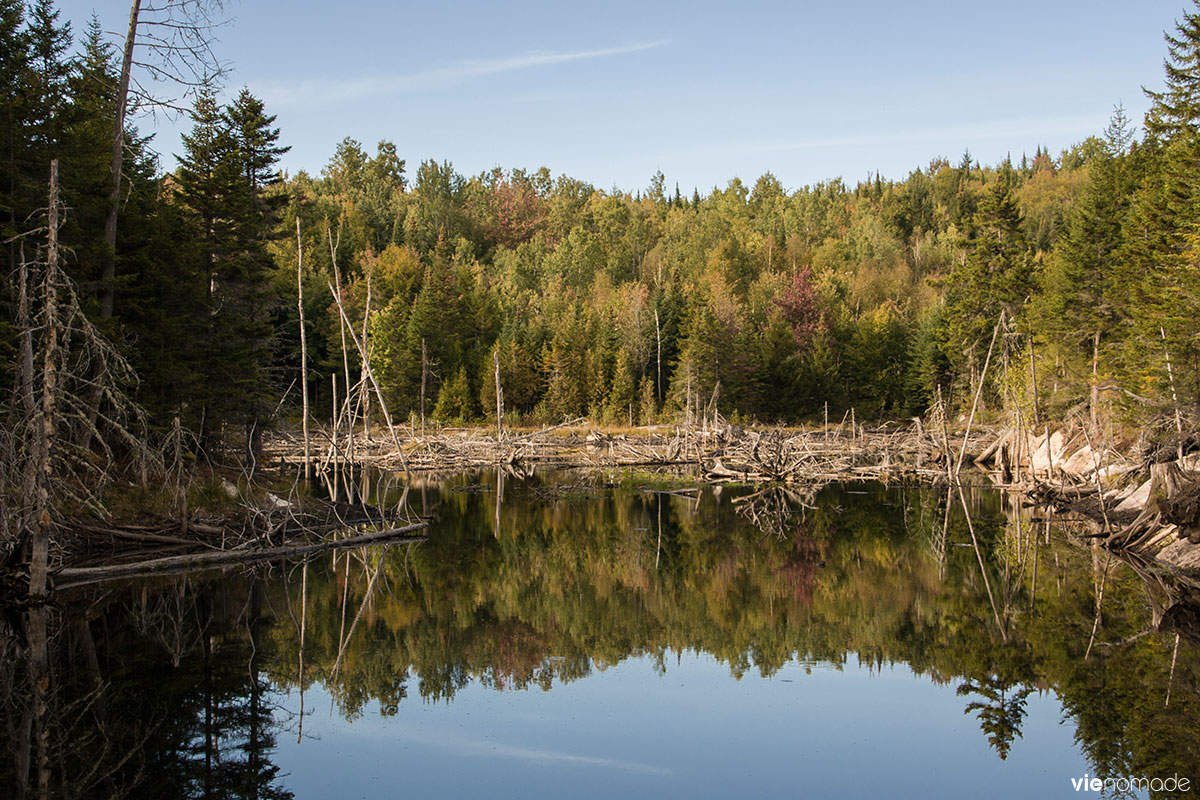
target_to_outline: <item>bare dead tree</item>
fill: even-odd
[[[347,426],[348,432],[347,452],[350,463],[354,461],[354,424],[352,404],[352,389],[350,381],[349,355],[346,340],[346,329],[349,324],[348,320],[339,317],[339,325],[341,337],[341,346],[344,374],[345,395],[344,399],[346,413],[349,418]],[[342,295],[342,288],[337,260],[337,250],[340,245],[341,233],[341,224],[339,220],[337,240],[335,240],[326,220],[326,234],[330,248],[331,258],[335,281],[334,288],[340,299]],[[335,407],[335,416],[340,417],[340,413]]]
[[[209,86],[227,69],[212,50],[216,29],[226,23],[213,20],[224,5],[224,0],[132,0],[128,26],[125,34],[115,108],[108,210],[105,225],[105,239],[108,251],[103,267],[100,306],[101,317],[107,319],[113,315],[117,224],[121,202],[121,180],[126,138],[126,120],[131,107],[180,111],[179,97],[187,97],[201,87]],[[169,84],[174,90],[163,94],[152,91],[152,83]]]
[[[0,410],[8,433],[3,440],[3,485],[21,488],[19,505],[0,507],[6,541],[2,552],[6,560],[29,555],[31,595],[44,595],[54,535],[62,528],[58,507],[65,502],[103,516],[105,512],[99,490],[112,478],[119,460],[131,464],[144,483],[151,468],[159,469],[158,458],[146,445],[145,414],[123,391],[137,382],[132,369],[117,350],[85,317],[76,287],[58,266],[59,197],[57,159],[51,165],[45,226],[20,236],[21,265],[17,278],[19,345],[17,387],[12,404]],[[45,241],[36,260],[25,259],[25,245]],[[92,398],[101,399],[105,413],[93,417]]]
[[[493,354],[495,387],[497,414],[497,440],[499,441],[503,436],[503,393],[502,389],[499,359],[499,349],[494,349]]]
[[[303,253],[300,218],[297,214],[296,222],[297,244],[297,266],[298,310],[300,326],[301,361],[302,425],[304,445],[304,473],[306,479],[311,477],[311,461],[310,450],[308,392],[307,350],[305,324],[303,290]]]

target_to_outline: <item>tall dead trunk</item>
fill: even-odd
[[[299,215],[297,215],[296,222],[297,248],[297,268],[298,308],[300,327],[301,359],[302,413],[302,426],[304,445],[304,473],[307,480],[311,475],[311,461],[309,427],[307,353],[303,290],[303,267],[301,225]]]
[[[370,393],[367,389],[368,383],[366,360],[369,356],[370,350],[368,337],[369,333],[369,323],[372,301],[372,284],[373,270],[368,267],[367,276],[367,291],[366,302],[363,319],[362,338],[364,353],[362,365],[360,372],[360,396],[362,400],[363,420],[363,436],[364,442],[370,442]]]
[[[1177,448],[1179,458],[1183,458],[1183,449],[1182,438],[1183,428],[1180,407],[1174,377],[1173,369],[1169,350],[1166,345],[1165,329],[1160,325],[1160,335],[1164,343],[1165,354],[1167,371],[1172,398],[1173,409],[1177,432],[1180,436],[1180,440]]]
[[[34,370],[33,328],[31,317],[29,292],[30,275],[22,243],[19,248],[18,294],[17,323],[19,331],[19,385],[20,407],[27,418],[32,418],[35,412],[36,404],[33,375]]]
[[[370,366],[364,344],[359,342],[352,328],[349,329],[351,338],[366,368],[367,374],[395,447],[407,480],[411,477],[408,463],[393,425],[390,416],[382,390]],[[349,320],[341,303],[340,297],[335,295],[335,300],[342,320],[348,324]]]
[[[1091,423],[1094,429],[1098,426],[1099,404],[1099,382],[1098,375],[1099,353],[1100,337],[1101,333],[1098,328],[1094,333],[1093,340],[1091,383],[1089,403],[1090,407],[1090,417]]]
[[[1038,394],[1037,374],[1036,369],[1033,337],[1031,335],[1029,339],[1029,348],[1032,396],[1033,426],[1036,428],[1040,423],[1040,414]]]
[[[420,404],[420,420],[422,433],[424,437],[425,425],[426,392],[428,369],[428,363],[426,341],[422,336],[421,345],[421,369],[420,394],[419,402]]]
[[[344,373],[344,380],[345,388],[344,401],[347,409],[348,425],[347,459],[353,463],[354,455],[354,421],[352,411],[352,404],[348,350],[346,340],[346,329],[349,322],[339,316],[339,322]],[[338,266],[336,253],[337,247],[340,243],[341,227],[339,223],[338,243],[336,245],[331,232],[327,226],[327,232],[331,253],[331,259],[334,275],[336,292],[340,302],[342,288],[340,280],[340,270]]]
[[[45,317],[42,354],[41,399],[34,442],[36,482],[35,508],[32,531],[29,593],[35,597],[44,596],[47,587],[48,548],[51,525],[51,514],[49,484],[51,476],[51,451],[56,432],[56,403],[58,351],[57,287],[58,277],[58,160],[54,159],[50,166],[48,220],[48,241],[44,280]]]
[[[495,385],[497,420],[497,438],[499,442],[503,435],[503,396],[501,382],[499,360],[499,353],[498,348],[493,353]]]
[[[656,387],[657,395],[656,399],[660,404],[663,400],[662,387],[662,352],[661,329],[659,315],[657,308],[655,308],[656,337],[657,349],[657,378]]]
[[[114,309],[114,290],[117,225],[120,202],[121,179],[125,141],[124,131],[130,80],[139,16],[141,8],[141,0],[132,0],[128,30],[125,42],[116,100],[112,149],[108,211],[104,231],[107,250],[103,267],[100,300],[100,314],[102,319],[112,318]]]

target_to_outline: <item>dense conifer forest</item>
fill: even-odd
[[[144,409],[148,432],[187,429],[202,448],[230,436],[241,439],[298,418],[301,349],[297,276],[300,257],[312,403],[329,415],[332,375],[359,374],[358,350],[347,341],[333,293],[341,294],[347,318],[365,345],[394,419],[454,423],[493,419],[497,363],[507,414],[534,424],[585,416],[597,423],[642,424],[671,419],[691,405],[714,407],[729,418],[792,423],[855,411],[864,420],[919,415],[940,395],[965,410],[982,382],[982,407],[1021,404],[1044,419],[1076,412],[1134,424],[1195,407],[1200,395],[1200,7],[1185,15],[1167,36],[1166,77],[1146,75],[1152,107],[1140,126],[1116,105],[1108,128],[1057,154],[1040,147],[989,166],[970,154],[933,156],[903,178],[876,174],[790,189],[771,174],[687,194],[660,172],[639,190],[602,190],[579,178],[516,167],[463,176],[448,161],[411,161],[401,143],[340,141],[319,174],[282,175],[276,165],[288,138],[253,90],[197,86],[188,95],[192,127],[179,143],[148,140],[124,111],[121,55],[93,21],[77,32],[49,1],[0,0],[0,208],[4,230],[0,378],[6,388],[2,413],[13,423],[40,389],[41,367],[21,383],[22,360],[43,351],[50,297],[38,281],[47,273],[49,163],[56,158],[60,176],[57,258],[82,318],[115,347],[113,359],[81,367],[80,337],[60,334],[61,371],[103,423],[112,401],[95,387],[103,374]],[[123,126],[118,203],[111,204],[114,127]],[[164,173],[155,150],[176,154],[178,167]]]

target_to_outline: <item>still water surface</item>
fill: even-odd
[[[613,797],[1076,797],[1071,780],[1091,776],[1200,777],[1200,650],[1186,638],[1154,629],[1174,590],[1147,574],[1066,540],[1065,533],[982,492],[970,497],[971,519],[939,492],[855,485],[802,494],[728,487],[687,496],[643,476],[560,473],[518,481],[488,472],[414,484],[406,498],[411,509],[434,519],[425,544],[329,554],[252,571],[113,586],[77,599],[57,613],[51,656],[58,682],[50,740],[55,774],[93,796],[178,797]],[[5,709],[8,748],[20,751],[21,704],[10,697]],[[366,494],[394,502],[398,491],[375,483]]]

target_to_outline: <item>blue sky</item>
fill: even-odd
[[[745,3],[685,2],[486,2],[392,3],[244,0],[228,3],[216,50],[233,67],[226,83],[231,93],[244,85],[265,101],[292,150],[281,162],[285,170],[319,172],[342,137],[353,136],[372,152],[379,139],[393,140],[412,173],[422,159],[450,160],[465,175],[501,167],[548,167],[605,188],[642,189],[658,169],[687,193],[772,171],[789,189],[839,176],[852,183],[876,171],[897,180],[939,155],[956,162],[966,148],[984,164],[1047,146],[1052,153],[1102,131],[1117,101],[1138,121],[1147,106],[1140,87],[1162,85],[1163,31],[1172,29],[1192,0],[1015,0],[987,5],[939,2]],[[124,31],[130,6],[117,0],[59,0],[58,7],[80,32],[94,9],[106,30]],[[169,169],[178,146],[178,126],[160,123],[157,145]]]

